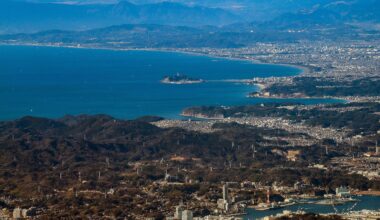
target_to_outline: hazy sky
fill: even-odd
[[[54,2],[55,3],[59,3],[76,4],[74,3],[81,4],[98,3],[114,3],[120,1],[118,0],[26,0],[24,1],[35,2],[50,3]]]

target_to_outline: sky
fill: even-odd
[[[24,0],[27,1],[32,2],[49,3],[57,3],[74,4],[88,4],[97,3],[110,4],[120,1],[118,0]]]

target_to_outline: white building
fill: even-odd
[[[336,196],[341,197],[345,197],[350,195],[350,192],[348,188],[346,187],[338,187],[340,188],[336,188]]]
[[[18,207],[14,209],[13,212],[13,218],[16,219],[21,219],[23,217],[22,214],[22,209]]]
[[[193,220],[193,212],[189,210],[186,210],[182,211],[182,220]]]
[[[181,219],[182,217],[183,210],[182,206],[176,206],[176,210],[174,216],[175,219]]]

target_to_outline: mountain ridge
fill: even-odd
[[[149,23],[168,25],[180,25],[193,26],[206,25],[222,25],[238,21],[238,16],[224,10],[216,8],[210,8],[198,6],[189,6],[179,3],[164,3],[137,5],[127,1],[122,1],[116,4],[106,4],[75,5],[64,4],[42,3],[19,2],[17,1],[5,0],[0,3],[0,33],[28,33],[48,30],[52,29],[71,30],[84,30],[128,23],[134,24]]]

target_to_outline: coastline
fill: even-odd
[[[380,196],[380,191],[360,191],[353,193],[356,195],[365,196],[363,195],[368,196]]]

